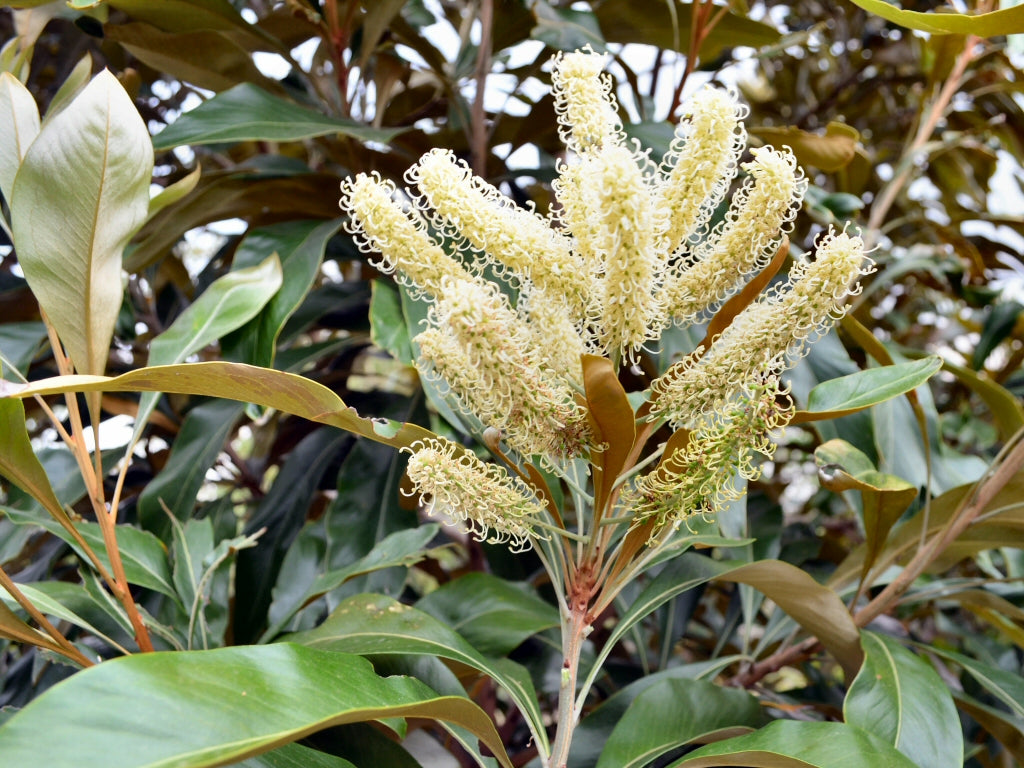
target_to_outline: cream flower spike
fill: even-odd
[[[737,170],[737,162],[746,142],[746,131],[741,122],[748,110],[740,104],[733,92],[706,86],[695,94],[686,104],[687,114],[677,125],[674,139],[662,165],[665,181],[660,187],[656,203],[667,225],[665,248],[671,255],[702,229],[727,192]]]
[[[691,426],[740,394],[746,383],[777,374],[805,354],[809,337],[824,334],[845,312],[844,299],[860,290],[849,288],[857,278],[871,271],[861,238],[843,233],[830,233],[819,241],[815,262],[799,262],[793,269],[786,287],[763,295],[741,312],[701,358],[693,356],[676,364],[652,384],[653,418],[666,418],[673,426]]]
[[[494,285],[467,280],[445,280],[441,295],[428,312],[429,329],[415,338],[424,357],[447,382],[466,408],[486,425],[498,429],[508,444],[522,455],[576,456],[585,451],[589,438],[586,413],[575,401],[571,387],[540,364],[541,357],[530,330]]]
[[[345,229],[355,238],[362,252],[372,255],[379,252],[382,258],[374,265],[385,273],[397,273],[410,287],[417,288],[432,296],[437,296],[443,279],[470,279],[470,273],[433,241],[427,232],[424,224],[414,213],[411,218],[394,199],[396,188],[392,182],[382,181],[377,174],[361,174],[342,182],[340,207],[351,215]]]
[[[551,296],[563,295],[576,321],[585,319],[594,281],[578,255],[572,251],[570,239],[552,227],[547,219],[517,206],[512,200],[474,174],[466,164],[457,160],[451,151],[436,149],[427,153],[406,174],[407,181],[417,186],[447,233],[456,238],[463,238],[474,248],[492,258],[498,267],[511,271],[515,279],[533,282]]]
[[[783,234],[787,232],[799,209],[807,184],[789,148],[780,151],[768,146],[752,150],[754,161],[742,165],[750,176],[736,195],[724,222],[715,228],[707,242],[694,251],[695,263],[678,269],[666,283],[665,298],[671,318],[681,322],[692,322],[707,310],[721,302],[753,272],[763,267],[774,253]]]
[[[481,461],[469,452],[447,441],[431,438],[417,443],[405,450],[412,454],[408,463],[407,474],[417,492],[427,497],[427,512],[432,516],[446,516],[480,541],[492,543],[509,543],[513,552],[531,549],[534,540],[543,537],[538,535],[535,524],[544,514],[544,509],[526,486],[499,467]]]
[[[713,417],[705,420],[691,433],[685,447],[665,457],[654,470],[638,480],[624,495],[623,502],[639,524],[653,517],[659,524],[650,535],[653,541],[668,524],[673,530],[694,515],[711,516],[725,504],[742,497],[744,492],[735,482],[736,474],[747,480],[756,480],[760,475],[760,465],[754,462],[758,455],[770,459],[776,450],[771,434],[784,427],[793,414],[786,391],[780,390],[777,379],[771,378],[761,384],[748,387],[740,400]]]
[[[576,153],[582,155],[605,146],[620,144],[624,141],[624,135],[615,100],[611,94],[612,86],[610,77],[603,72],[605,57],[587,48],[571,53],[557,53],[552,72],[553,95],[559,123],[559,134],[566,147]]]
[[[607,146],[587,160],[596,197],[595,219],[589,223],[595,249],[604,266],[604,286],[599,324],[601,331],[601,345],[606,352],[621,355],[633,361],[644,344],[661,332],[663,306],[654,291],[664,266],[664,253],[658,249],[653,203],[647,180],[635,154],[624,146]]]

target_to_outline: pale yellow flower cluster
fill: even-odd
[[[570,152],[553,184],[555,204],[549,216],[517,206],[446,150],[429,151],[407,173],[408,193],[374,175],[361,174],[342,184],[342,207],[350,214],[349,229],[364,251],[377,254],[377,265],[432,302],[423,331],[414,338],[422,373],[435,377],[463,410],[499,433],[505,446],[523,459],[556,463],[597,450],[582,392],[584,353],[632,362],[673,323],[689,323],[708,317],[772,258],[800,206],[807,184],[789,149],[755,148],[750,163],[738,164],[746,139],[743,109],[732,92],[705,87],[690,100],[667,155],[657,164],[626,137],[601,56],[587,50],[555,56],[552,78],[560,135]],[[650,387],[650,418],[690,430],[688,443],[626,489],[616,514],[677,524],[689,515],[710,512],[737,492],[730,478],[755,476],[754,455],[771,456],[770,432],[785,422],[789,410],[778,377],[782,369],[802,354],[807,338],[824,331],[842,312],[842,301],[863,269],[863,243],[854,236],[830,233],[818,244],[816,260],[797,263],[787,284],[750,304],[715,341],[674,366]],[[414,452],[409,474],[418,488],[476,532],[489,530],[521,547],[531,538],[519,487],[512,496],[491,471],[432,443]],[[720,223],[710,224],[741,168],[746,176]]]
[[[477,457],[452,443],[437,438],[415,443],[410,450],[407,474],[419,492],[428,498],[427,511],[430,515],[445,516],[482,541],[493,543],[509,543],[513,551],[529,549],[534,539],[544,537],[536,530],[536,522],[542,517],[543,509],[530,490],[499,467],[480,461]]]

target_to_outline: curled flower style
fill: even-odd
[[[408,450],[411,454],[406,472],[417,492],[427,498],[427,513],[433,516],[446,516],[477,539],[491,543],[509,543],[513,552],[529,549],[538,535],[535,523],[544,515],[544,509],[524,483],[512,477],[500,467],[482,462],[476,456],[445,440],[433,438],[413,444]]]
[[[755,481],[760,475],[759,456],[769,460],[774,454],[773,433],[787,424],[793,413],[787,392],[780,389],[777,378],[770,378],[761,383],[748,386],[739,400],[706,419],[690,434],[685,446],[664,457],[654,470],[638,480],[624,496],[623,502],[631,511],[636,525],[654,518],[657,522],[650,537],[654,540],[667,524],[674,529],[694,515],[711,516],[726,503],[742,497],[743,491],[735,482],[736,476]]]
[[[674,425],[687,425],[720,408],[750,381],[779,372],[804,354],[809,338],[824,333],[845,311],[843,300],[856,291],[850,287],[858,277],[869,272],[862,238],[844,233],[830,233],[820,241],[815,262],[802,261],[795,265],[785,286],[762,296],[743,310],[714,342],[707,353],[700,356],[702,350],[675,365],[652,385],[654,418],[665,418]]]
[[[594,231],[595,248],[604,266],[601,324],[601,340],[604,350],[634,359],[643,345],[660,331],[663,306],[656,295],[655,287],[665,265],[655,235],[655,218],[650,190],[636,155],[622,145],[603,148],[592,160],[592,182],[597,192],[597,218],[589,225]]]
[[[551,296],[563,295],[576,320],[581,320],[585,317],[593,282],[591,274],[571,247],[570,239],[550,226],[548,221],[531,211],[519,207],[495,188],[474,175],[466,164],[456,160],[452,152],[445,150],[432,150],[407,172],[407,180],[418,187],[428,204],[441,220],[444,230],[455,238],[463,238],[474,248],[484,253],[498,265],[509,270],[514,278],[534,283]]]
[[[673,320],[688,322],[695,320],[710,307],[717,305],[751,274],[766,264],[798,211],[807,184],[790,150],[780,151],[770,147],[762,147],[752,151],[755,160],[742,166],[750,176],[734,198],[725,220],[712,231],[708,240],[694,249],[694,262],[678,266],[666,282],[665,299]]]
[[[559,53],[555,58],[552,74],[553,94],[559,125],[559,134],[566,147],[580,155],[610,145],[620,144],[624,139],[622,124],[618,116],[615,102],[611,95],[611,80],[603,71],[604,57],[588,49],[571,53]]]
[[[433,296],[438,294],[442,280],[446,278],[465,279],[470,275],[461,264],[449,255],[431,239],[422,220],[413,213],[407,213],[393,200],[397,189],[391,181],[382,181],[378,175],[359,174],[342,182],[340,207],[350,213],[350,219],[346,226],[364,253],[381,253],[381,258],[375,265],[385,273],[396,273],[406,281],[409,286]]]
[[[699,232],[725,195],[736,172],[738,159],[746,141],[746,132],[741,122],[747,111],[730,91],[706,87],[696,93],[687,104],[687,114],[676,126],[674,139],[662,165],[666,181],[659,187],[656,204],[666,224],[666,252],[673,253]]]
[[[508,444],[522,455],[580,455],[589,441],[585,410],[575,401],[570,385],[543,367],[532,334],[495,286],[472,280],[445,280],[441,295],[429,311],[430,328],[415,338],[423,356],[446,381],[465,407],[485,424],[499,430]]]

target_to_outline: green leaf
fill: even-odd
[[[42,647],[62,655],[66,653],[49,636],[33,628],[17,616],[5,602],[0,601],[0,637],[29,645]]]
[[[283,277],[281,287],[258,314],[222,343],[226,356],[256,365],[273,366],[278,340],[285,324],[306,297],[318,274],[328,241],[341,227],[341,218],[330,221],[314,220],[289,221],[250,231],[236,250],[233,263],[235,269],[257,264],[276,252],[280,260]]]
[[[942,367],[942,360],[937,356],[931,356],[921,360],[865,370],[823,382],[814,387],[809,394],[807,410],[796,414],[793,423],[835,418],[857,412],[896,397],[912,390],[923,384]]]
[[[432,615],[454,629],[482,654],[493,656],[505,656],[534,634],[559,625],[559,615],[555,607],[521,588],[495,576],[484,573],[469,573],[442,586],[417,602],[417,609]]]
[[[862,501],[862,522],[864,527],[866,552],[862,576],[866,576],[882,549],[891,529],[918,495],[918,489],[903,479],[877,471],[867,456],[844,440],[834,438],[815,449],[815,460],[819,468],[819,477],[824,488],[838,492],[849,490],[860,490]]]
[[[333,725],[399,717],[421,717],[450,721],[471,729],[510,768],[498,735],[486,714],[465,697],[440,697],[414,678],[379,678],[364,658],[287,644],[201,651],[143,654],[116,659],[85,670],[42,694],[0,727],[0,753],[13,765],[33,765],[39,760],[39,733],[48,733],[46,762],[83,768],[203,767],[229,764],[262,753]]]
[[[349,120],[340,120],[272,95],[250,83],[242,83],[215,96],[184,115],[153,138],[155,149],[162,150],[187,144],[194,145],[248,141],[297,141],[325,135],[343,135],[357,140],[384,143],[391,141],[400,131],[395,129],[374,129]]]
[[[268,613],[272,625],[264,634],[263,639],[270,639],[276,636],[299,609],[321,596],[339,587],[351,578],[387,568],[402,566],[409,567],[422,559],[426,545],[437,535],[439,524],[429,524],[412,529],[397,531],[387,536],[366,555],[344,568],[331,570],[315,577],[310,585],[279,581],[273,592],[274,600]]]
[[[567,8],[556,8],[543,0],[539,0],[531,7],[538,24],[531,30],[530,36],[555,50],[572,51],[588,46],[599,52],[605,50],[605,42],[597,19],[591,10],[578,10]]]
[[[116,377],[86,376],[53,377],[20,387],[0,381],[0,396],[9,395],[20,399],[29,396],[79,391],[84,392],[147,391],[220,397],[272,408],[316,422],[336,427],[394,447],[406,447],[434,434],[414,424],[360,417],[331,390],[313,381],[294,374],[236,363],[210,362],[142,368]]]
[[[40,117],[37,105],[31,94],[23,84],[9,72],[2,72],[0,76],[0,190],[9,201],[15,177],[26,153],[40,130]]]
[[[243,409],[242,403],[217,400],[198,405],[190,411],[182,423],[169,457],[158,475],[145,486],[137,500],[138,522],[146,529],[163,536],[171,530],[168,514],[181,521],[189,519],[194,511],[199,490],[206,479],[206,474],[223,449],[226,440]]]
[[[315,750],[296,743],[292,743],[260,755],[235,764],[235,768],[359,768],[346,759]]]
[[[260,264],[246,268],[233,270],[215,281],[175,319],[171,326],[150,342],[149,366],[171,365],[182,362],[189,356],[251,320],[264,308],[281,286],[283,277],[280,261],[276,253],[270,255]],[[135,435],[140,436],[158,399],[157,394],[145,394],[140,398],[135,427]]]
[[[71,606],[73,602],[92,601],[83,585],[57,581],[48,581],[35,584],[19,584],[18,588],[27,599],[43,614],[71,623],[88,631],[116,648],[120,648],[124,654],[128,652],[101,630],[73,610]],[[18,610],[17,601],[0,591],[0,599],[12,610]]]
[[[0,353],[9,364],[24,375],[28,372],[29,365],[42,344],[47,338],[45,323],[28,321],[30,322],[11,323],[0,325]]]
[[[690,42],[690,21],[692,17],[692,3],[667,3],[662,0],[605,0],[595,10],[605,41],[617,43],[637,43],[687,53]],[[780,32],[768,25],[731,12],[723,15],[718,23],[708,33],[701,46],[700,53],[702,60],[712,60],[725,48],[739,46],[758,48],[775,43],[781,38]]]
[[[685,745],[703,736],[727,729],[740,728],[754,729],[763,723],[764,715],[758,700],[745,691],[721,687],[708,681],[687,679],[669,679],[648,688],[637,697],[614,728],[595,768],[641,768],[673,748]]]
[[[148,212],[150,218],[167,206],[176,202],[193,191],[198,183],[202,173],[202,167],[197,164],[196,168],[185,176],[165,187],[150,200]]]
[[[16,177],[10,201],[14,242],[25,277],[80,373],[103,374],[122,296],[121,273],[123,247],[147,217],[153,156],[148,130],[126,92],[111,73],[105,71],[96,76],[59,115],[47,122],[29,148]]]
[[[411,338],[402,307],[401,297],[398,290],[393,284],[380,280],[374,280],[371,284],[372,295],[370,309],[371,340],[374,344],[390,353],[394,359],[411,366],[415,360],[411,342]]]
[[[1005,704],[1018,717],[1024,717],[1024,679],[1020,675],[1011,673],[990,665],[984,664],[962,654],[945,649],[937,645],[929,645],[927,650],[960,666],[986,690]]]
[[[1002,711],[984,704],[962,693],[953,692],[953,695],[958,708],[970,715],[979,725],[996,739],[1019,764],[1024,764],[1024,722],[1019,718],[1015,718]]]
[[[0,473],[36,500],[65,528],[73,527],[53,489],[47,472],[37,457],[27,433],[24,406],[20,401],[0,398]]]
[[[903,10],[883,0],[851,0],[855,5],[896,24],[912,29],[937,34],[954,34],[975,35],[981,37],[998,37],[1011,34],[1024,33],[1024,6],[1018,5],[991,12],[971,15],[952,12],[928,13]]]
[[[965,367],[943,360],[943,370],[950,372],[984,401],[994,417],[995,425],[999,431],[1000,439],[1009,440],[1019,429],[1024,428],[1024,407],[1016,396],[1003,386],[984,375]]]
[[[850,686],[844,704],[844,719],[848,724],[860,727],[894,746],[921,768],[961,768],[964,757],[963,736],[953,700],[949,690],[932,666],[909,651],[893,639],[879,634],[864,631],[862,638],[865,659],[861,670]]]
[[[400,603],[386,596],[362,594],[344,600],[324,623],[315,629],[290,635],[286,639],[311,647],[371,655],[410,654],[444,658],[464,664],[489,676],[504,688],[531,724],[534,737],[547,741],[535,690],[529,677],[521,667],[509,661],[488,659],[473,648],[457,633],[428,614]]]
[[[721,741],[701,748],[673,764],[668,768],[721,768],[725,766],[743,766],[747,768],[882,768],[916,768],[915,763],[876,736],[859,728],[842,723],[778,720],[753,733]]]

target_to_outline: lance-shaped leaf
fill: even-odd
[[[31,94],[25,86],[9,72],[2,72],[0,76],[0,191],[9,198],[18,169],[29,147],[36,137],[40,128],[40,118],[37,106]]]
[[[753,733],[729,739],[705,746],[673,764],[668,768],[715,768],[725,766],[743,766],[749,768],[881,768],[916,768],[916,764],[893,747],[867,731],[844,723],[779,720]]]
[[[918,489],[903,479],[877,471],[867,456],[846,441],[835,439],[822,444],[815,452],[815,460],[819,467],[819,477],[823,486],[833,491],[859,490],[862,498],[862,522],[864,527],[866,552],[863,565],[862,578],[867,574],[881,550],[893,526],[917,496]]]
[[[159,392],[217,397],[268,407],[345,430],[394,447],[407,447],[417,441],[436,436],[431,432],[416,425],[392,420],[363,418],[345,404],[333,391],[318,383],[298,375],[236,363],[209,362],[144,368],[115,377],[75,375],[42,380],[26,386],[13,385],[0,381],[0,394],[22,398],[38,395],[59,394],[70,392]]]
[[[921,360],[865,370],[818,384],[809,394],[807,411],[797,411],[791,423],[797,423],[836,418],[860,411],[908,392],[923,384],[942,367],[941,357],[931,356]]]
[[[507,660],[496,660],[485,657],[468,644],[458,633],[428,614],[400,603],[384,595],[363,594],[351,597],[341,603],[322,625],[312,630],[288,635],[287,640],[312,647],[342,652],[372,655],[388,655],[397,654],[424,655],[452,660],[488,675],[505,689],[524,715],[529,719],[533,736],[547,742],[536,693],[528,675],[522,667]]]
[[[851,0],[854,4],[889,21],[908,28],[935,34],[969,34],[984,37],[994,37],[1024,32],[1024,6],[1017,5],[986,13],[972,15],[957,13],[928,13],[903,10],[883,0]]]
[[[449,721],[469,729],[493,751],[506,768],[511,768],[498,735],[487,715],[467,698],[439,696],[414,678],[376,676],[369,662],[361,657],[288,644],[275,644],[190,652],[172,652],[124,657],[92,667],[45,692],[0,727],[0,753],[10,765],[33,765],[39,761],[40,733],[47,733],[46,762],[82,768],[204,767],[232,764],[334,725],[401,717],[420,717]]]
[[[11,200],[12,228],[20,265],[34,294],[68,352],[78,372],[88,374],[102,374],[122,297],[121,272],[123,247],[147,217],[153,156],[148,130],[125,91],[113,75],[106,70],[95,77],[54,119],[47,121],[26,154],[14,182]]]
[[[844,703],[844,716],[848,724],[858,726],[891,744],[914,761],[921,768],[959,768],[963,763],[964,743],[959,719],[949,690],[933,667],[891,638],[870,632],[863,632],[864,664],[851,685]]]
[[[600,473],[595,502],[595,515],[603,515],[605,504],[609,498],[618,475],[624,470],[636,438],[635,416],[622,386],[619,382],[612,363],[606,358],[585,354],[582,358],[585,390],[589,415],[596,432],[597,441],[603,446],[595,461]],[[594,525],[598,525],[599,519],[595,519]]]
[[[282,273],[280,261],[274,252],[261,263],[247,268],[234,270],[214,281],[199,298],[186,308],[165,331],[151,341],[149,361],[150,366],[168,365],[182,362],[189,356],[255,317],[280,288],[282,281]],[[141,398],[136,421],[136,435],[140,434],[157,400],[157,395],[146,394]]]
[[[184,115],[153,138],[157,150],[169,149],[178,146],[236,142],[252,140],[282,141],[297,141],[325,135],[344,135],[363,141],[388,142],[400,131],[370,128],[354,122],[326,116],[316,111],[270,94],[251,83],[242,83],[217,95]]]

